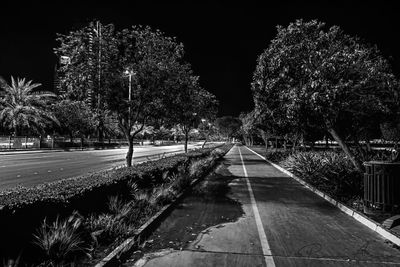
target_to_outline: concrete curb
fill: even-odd
[[[191,182],[190,186],[177,196],[173,202],[165,206],[148,220],[148,221],[139,228],[132,237],[128,238],[123,242],[104,258],[100,262],[95,265],[95,267],[100,267],[119,266],[123,259],[131,250],[135,243],[140,242],[141,238],[146,236],[152,230],[154,226],[161,222],[162,220],[175,206],[192,188],[195,185],[200,181],[204,179],[207,175],[203,176],[205,177],[195,179]],[[226,153],[227,154],[233,147]]]
[[[137,242],[140,242],[141,238],[146,236],[151,231],[154,226],[162,220],[167,213],[171,211],[174,206],[179,202],[192,187],[202,179],[199,178],[192,181],[190,187],[189,187],[177,196],[175,200],[171,203],[165,206],[159,211],[154,215],[145,223],[138,229],[132,237],[128,238],[124,241],[110,253],[98,263],[94,267],[99,267],[120,266],[121,261]]]
[[[361,223],[380,235],[400,247],[400,238],[389,230],[382,227],[382,225],[367,217],[363,214],[344,204],[334,199],[325,193],[319,190],[305,181],[299,178],[292,173],[278,165],[270,161],[263,156],[252,150],[246,146],[247,149],[267,162],[280,171],[284,173],[294,179],[307,188],[341,210],[343,212],[352,217]]]

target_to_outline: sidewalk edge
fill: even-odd
[[[277,164],[270,161],[263,156],[254,151],[246,146],[247,149],[267,162],[280,171],[286,174],[304,186],[308,189],[321,197],[335,206],[343,212],[348,215],[352,217],[361,223],[380,235],[400,247],[400,238],[386,229],[380,224],[367,217],[361,213],[346,205],[334,199],[325,193],[316,188],[287,170]]]
[[[191,190],[193,186],[208,176],[208,174],[202,177],[195,179],[191,182],[189,187],[187,188],[181,193],[169,204],[165,206],[140,227],[133,236],[126,239],[117,247],[110,253],[96,264],[95,267],[99,267],[120,266],[120,259],[124,257],[124,254],[128,253],[136,242],[140,241],[141,237],[147,235],[151,231],[153,226],[162,221],[163,218],[174,208],[177,203],[183,199],[186,194]],[[226,154],[230,152],[234,146],[230,150],[226,152]],[[217,160],[216,164],[219,164]]]
[[[179,194],[173,202],[165,206],[140,227],[133,236],[128,238],[124,241],[110,253],[104,258],[94,266],[96,267],[119,266],[120,258],[131,249],[136,242],[140,241],[141,237],[147,234],[151,229],[154,225],[161,221],[164,216],[178,203],[191,188],[202,179],[199,178],[192,181],[190,186],[186,190]]]

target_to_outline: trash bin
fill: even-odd
[[[365,167],[364,182],[364,212],[368,214],[389,213],[394,213],[399,212],[400,204],[400,162],[393,162],[371,161],[364,163]]]

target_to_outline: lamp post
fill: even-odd
[[[123,73],[129,77],[129,91],[128,100],[129,100],[128,115],[129,116],[128,119],[129,127],[131,127],[131,99],[132,83],[132,76],[137,74],[133,71],[128,69]]]

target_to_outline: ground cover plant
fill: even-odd
[[[19,263],[47,266],[68,265],[81,259],[94,260],[98,257],[105,256],[100,252],[105,248],[114,246],[131,234],[141,225],[165,205],[173,201],[179,193],[189,186],[193,179],[202,177],[214,166],[215,162],[225,154],[233,145],[228,144],[216,148],[202,149],[185,154],[174,156],[140,164],[130,168],[124,168],[56,182],[47,184],[33,188],[18,188],[0,195],[1,250],[4,261],[9,259],[18,258]]]
[[[343,202],[347,202],[361,199],[363,186],[362,185],[362,174],[356,169],[344,152],[338,151],[299,151],[291,154],[279,162],[280,165],[299,177],[326,193]]]

